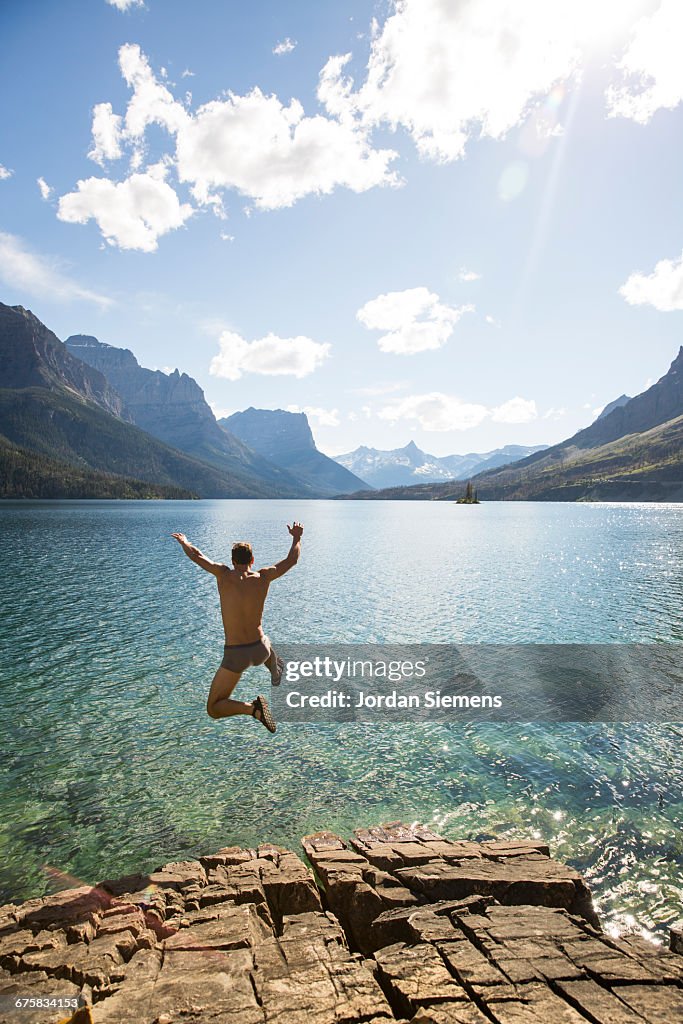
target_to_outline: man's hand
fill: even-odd
[[[189,541],[184,533],[173,533],[171,536],[177,540],[183,548],[186,553],[191,556],[200,554],[199,549]]]
[[[266,567],[259,570],[262,577],[269,582],[279,578],[296,565],[300,557],[301,543],[301,539],[303,532],[303,524],[294,521],[292,525],[287,527],[289,534],[293,537],[289,553],[285,558],[277,563],[273,566]]]

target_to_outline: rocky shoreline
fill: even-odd
[[[670,951],[633,936],[616,939],[602,932],[585,882],[576,871],[553,860],[543,843],[450,841],[423,826],[394,823],[356,831],[350,843],[327,831],[304,837],[303,848],[313,871],[294,852],[266,843],[253,850],[229,847],[197,860],[170,863],[153,872],[103,882],[0,908],[0,1024],[49,1024],[57,1021],[152,1024],[541,1024],[673,1024],[683,1018],[683,936],[672,930]],[[30,1001],[51,999],[63,1002],[45,1006]],[[72,1014],[66,1000],[84,1004]]]

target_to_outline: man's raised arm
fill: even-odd
[[[297,564],[301,551],[301,539],[304,528],[302,524],[295,521],[292,525],[287,527],[290,534],[293,538],[289,552],[285,558],[273,566],[267,567],[260,570],[260,575],[264,578],[270,581],[278,578],[282,576]]]
[[[217,576],[223,572],[226,568],[224,564],[215,562],[205,557],[200,550],[189,542],[184,534],[180,533],[173,533],[171,536],[177,540],[180,544],[188,558],[203,569]]]

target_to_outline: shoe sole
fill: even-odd
[[[275,677],[271,676],[271,682],[272,686],[279,686],[281,682],[282,676],[284,669],[284,662],[281,658],[277,657],[276,660],[277,676]]]
[[[276,729],[276,724],[265,698],[259,695],[256,699],[256,705],[262,717],[258,718],[254,713],[253,717],[257,718],[257,721],[260,721],[269,732],[275,733]]]

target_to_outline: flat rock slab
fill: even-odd
[[[490,841],[481,843],[447,840],[422,825],[394,822],[355,831],[350,848],[342,838],[330,832],[320,832],[303,838],[303,848],[324,887],[328,904],[344,924],[354,946],[366,954],[374,951],[387,935],[374,927],[374,921],[384,913],[398,906],[462,899],[475,895],[491,897],[501,904],[562,907],[598,924],[589,889],[579,873],[549,857],[547,845],[539,842]],[[394,887],[387,883],[393,878]]]
[[[374,956],[378,964],[383,988],[390,993],[394,1007],[406,1015],[414,1013],[419,1007],[454,1001],[468,1002],[469,998],[464,989],[451,974],[439,953],[431,944],[422,943],[412,946],[398,944],[379,951]]]
[[[474,1004],[452,1003],[420,1010],[410,1020],[409,1024],[490,1024],[490,1018],[485,1016]]]
[[[674,1022],[683,1021],[683,993],[679,987],[667,986],[654,987],[633,985],[619,990],[619,996],[626,1005],[637,1012],[650,1024],[670,1024]]]
[[[254,904],[227,907],[223,914],[203,921],[190,921],[187,927],[181,927],[175,934],[163,941],[164,952],[186,951],[250,949],[263,939],[270,936],[271,932],[257,913]]]
[[[400,868],[395,871],[396,877],[411,891],[432,901],[443,899],[455,899],[477,894],[493,896],[499,903],[562,907],[566,909],[579,912],[590,897],[588,888],[579,873],[547,857],[531,860],[516,857],[503,859],[470,859],[452,864],[438,858],[417,866]]]
[[[615,939],[600,932],[586,885],[577,873],[551,859],[543,843],[501,841],[481,843],[449,840],[418,824],[391,823],[357,831],[350,843],[330,832],[319,832],[302,840],[315,874],[290,850],[266,842],[253,849],[228,847],[194,860],[175,861],[151,871],[0,908],[0,1024],[53,1024],[66,1018],[61,1009],[14,1010],[16,996],[82,998],[89,1005],[71,1024],[381,1024],[636,1024],[683,1023],[683,962],[673,938],[671,952],[632,936]]]

